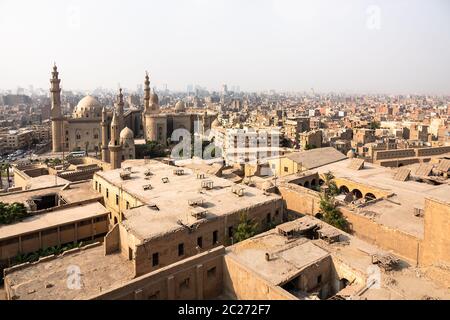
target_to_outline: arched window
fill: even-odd
[[[376,200],[376,196],[375,195],[371,193],[367,193],[365,196],[365,200],[368,201]]]
[[[309,181],[306,181],[304,184],[304,185],[305,188],[309,188],[310,184],[309,186]]]
[[[339,189],[340,193],[343,194],[348,194],[349,192],[349,191],[348,187],[344,186],[341,186]]]
[[[313,179],[311,182],[311,186],[314,187],[312,186],[316,186],[316,179]]]
[[[361,199],[363,197],[362,192],[358,189],[354,189],[352,192],[353,196],[357,199]]]

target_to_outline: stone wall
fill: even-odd
[[[118,288],[114,288],[96,296],[91,297],[90,299],[101,300],[176,300],[212,299],[217,297],[222,293],[223,283],[223,256],[225,251],[223,246],[221,246],[209,251],[170,265],[166,267],[137,278]]]

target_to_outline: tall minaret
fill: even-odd
[[[117,115],[119,126],[119,134],[121,131],[124,127],[124,102],[123,97],[122,90],[123,89],[119,88],[119,94],[117,97]]]
[[[144,85],[144,113],[150,106],[150,83],[148,73],[147,71],[146,73]]]
[[[147,130],[146,119],[145,114],[147,114],[150,107],[150,93],[151,95],[150,82],[148,72],[146,72],[145,80],[144,85],[144,110],[142,116],[143,131],[144,135],[144,139],[147,139]]]
[[[109,155],[110,157],[108,146],[108,132],[107,114],[106,109],[107,108],[103,107],[102,114],[101,130],[103,131],[101,133],[102,137],[102,161],[107,162],[109,162],[110,158]]]
[[[61,91],[60,84],[60,79],[58,78],[59,72],[58,74],[56,63],[53,67],[52,77],[50,80],[51,86],[50,90],[51,98],[51,110],[52,132],[52,148],[53,152],[63,152],[63,135],[62,137],[63,129],[63,119],[61,107],[61,99],[60,95]]]
[[[122,159],[121,160],[122,147],[120,143],[120,131],[119,126],[120,126],[117,115],[115,109],[113,112],[113,116],[111,124],[111,139],[109,143],[110,159],[111,169],[117,169],[121,167],[121,163]]]

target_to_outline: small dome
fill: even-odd
[[[102,107],[98,101],[93,97],[89,95],[80,100],[76,107],[74,111],[76,117],[79,118],[97,118],[101,117],[102,109]]]
[[[159,99],[157,94],[153,91],[152,92],[150,96],[150,104],[153,105],[159,105]]]
[[[175,112],[185,112],[186,108],[186,106],[184,102],[182,101],[178,101],[175,106]]]
[[[123,139],[134,139],[134,134],[132,130],[127,127],[125,127],[120,133],[120,137],[121,141]]]
[[[264,190],[268,190],[274,187],[274,184],[270,181],[269,180],[265,181],[262,185],[262,189]]]
[[[217,117],[212,123],[211,126],[211,128],[216,128],[221,126],[221,124],[219,120],[218,119]]]
[[[356,155],[354,151],[353,150],[353,149],[349,151],[348,150],[347,157],[351,159],[356,157]]]

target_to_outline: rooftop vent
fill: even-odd
[[[184,175],[184,170],[182,169],[174,169],[173,172],[174,175],[180,176]]]
[[[424,215],[424,210],[421,208],[419,208],[415,207],[414,210],[414,216],[419,217],[423,217]]]
[[[206,181],[202,181],[201,186],[204,189],[210,190],[213,189],[214,184],[212,180],[204,180]]]
[[[152,190],[154,188],[149,184],[147,185],[143,185],[143,190],[146,191]]]
[[[245,188],[238,185],[233,185],[231,189],[232,193],[233,193],[240,197],[244,196],[245,190]]]
[[[204,203],[204,199],[202,198],[194,198],[196,199],[192,199],[188,200],[189,207],[190,206],[194,207],[198,206],[202,206]]]
[[[196,177],[198,178],[196,179],[205,179],[205,174],[203,173],[197,173]]]
[[[127,180],[131,178],[131,172],[127,170],[123,170],[125,171],[120,172],[120,178],[123,180]]]
[[[169,181],[168,177],[164,177],[161,179],[164,184],[168,183]]]
[[[191,216],[198,220],[201,219],[205,218],[207,214],[207,210],[203,208],[199,207],[193,207],[190,212]]]
[[[148,177],[152,175],[152,173],[150,169],[147,169],[144,173],[145,176]]]

